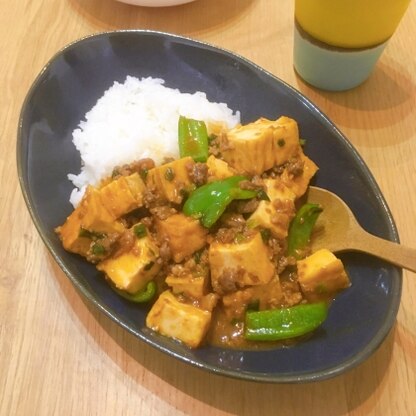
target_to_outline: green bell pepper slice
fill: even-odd
[[[199,219],[202,225],[207,228],[211,228],[220,217],[231,202],[236,199],[250,199],[257,196],[257,191],[245,190],[239,187],[239,183],[248,179],[244,176],[233,176],[228,178],[203,185],[192,192],[182,208],[185,215],[194,217]]]
[[[302,304],[287,308],[259,311],[247,311],[245,319],[245,330],[244,335],[245,339],[255,341],[275,341],[298,337],[314,330],[322,324],[326,318],[328,313],[328,306],[326,302],[318,302],[320,303]]]
[[[117,293],[122,297],[132,302],[139,303],[143,303],[148,302],[152,300],[156,294],[157,290],[157,284],[153,281],[149,281],[145,287],[137,292],[133,294],[127,292],[119,289],[113,286],[112,285],[113,290]]]
[[[322,206],[318,204],[306,203],[298,210],[290,225],[288,233],[288,239],[287,252],[288,256],[293,256],[298,259],[301,257],[301,252],[308,244],[310,240],[313,228],[320,214],[323,210]]]
[[[206,124],[204,121],[196,120],[180,116],[178,123],[178,136],[179,152],[181,158],[189,156],[193,158],[197,162],[206,162],[208,155],[209,142]]]

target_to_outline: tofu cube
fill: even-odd
[[[296,195],[279,179],[265,179],[264,182],[266,189],[266,193],[270,200],[270,201],[281,200],[288,200],[295,201]]]
[[[188,297],[197,299],[201,298],[208,293],[208,275],[200,275],[186,274],[188,275],[180,276],[168,275],[165,280],[165,282],[172,290],[173,294],[183,294]]]
[[[81,227],[91,232],[112,233],[123,232],[125,228],[121,222],[116,221],[116,217],[105,207],[102,201],[100,193],[96,188],[88,187],[86,192],[79,206],[79,215],[81,219]]]
[[[143,204],[143,200],[144,192],[146,190],[146,186],[139,174],[137,172],[125,177],[128,187],[134,198],[137,202],[137,203],[140,208]]]
[[[259,303],[259,310],[272,309],[277,308],[282,306],[284,299],[284,292],[282,286],[280,282],[279,276],[276,275],[271,281],[264,285],[256,286],[252,288],[253,299],[257,299]]]
[[[285,239],[287,236],[290,223],[295,214],[295,203],[296,195],[279,180],[281,179],[265,179],[266,191],[270,201],[261,201],[256,209],[248,219],[247,221],[247,225],[252,228],[256,228],[256,227],[269,229],[274,237],[281,239]]]
[[[101,234],[118,233],[122,233],[125,229],[122,223],[116,220],[114,215],[108,211],[102,202],[99,191],[93,187],[89,187],[79,205],[67,218],[64,224],[56,229],[65,249],[71,252],[79,254],[86,257],[91,244],[92,240],[84,230],[93,233]]]
[[[116,218],[118,218],[125,214],[126,214],[143,205],[143,193],[145,190],[145,185],[139,175],[136,173],[127,177],[122,176],[117,179],[110,182],[99,190],[101,196],[102,202],[109,212]]]
[[[149,281],[157,274],[161,266],[157,261],[159,254],[158,248],[149,235],[141,238],[137,238],[131,250],[116,257],[110,257],[104,260],[97,265],[97,269],[105,273],[114,284],[118,288],[132,294],[144,288]]]
[[[149,170],[146,181],[148,188],[155,191],[160,197],[163,200],[179,204],[182,202],[185,193],[191,192],[195,187],[188,173],[194,164],[195,163],[191,157],[185,157],[162,165]]]
[[[178,263],[202,248],[206,245],[206,237],[208,230],[201,225],[198,220],[187,216],[181,213],[179,213],[171,216],[164,220],[156,219],[156,226],[158,233],[162,239],[166,238],[168,242],[174,261]]]
[[[228,129],[229,128],[226,122],[222,121],[214,120],[207,120],[206,123],[208,135],[213,135],[217,136]]]
[[[295,176],[290,173],[288,169],[284,169],[281,178],[282,182],[289,188],[290,188],[297,198],[301,197],[307,190],[311,179],[315,175],[318,170],[318,166],[309,158],[301,151],[300,157],[304,165],[302,174]]]
[[[342,263],[333,253],[326,249],[321,249],[304,259],[297,262],[298,280],[302,290],[306,297],[310,298],[325,297],[330,296],[339,291],[350,286],[350,281]]]
[[[146,326],[151,329],[165,336],[181,341],[188,346],[192,348],[198,347],[202,342],[208,330],[211,320],[211,312],[194,306],[189,304],[181,303],[169,290],[162,293],[152,307],[147,316],[146,321]]]
[[[232,176],[236,175],[236,171],[229,166],[226,162],[212,155],[207,158],[206,164],[208,168],[208,176],[207,181],[210,182],[225,179]]]
[[[92,243],[92,239],[87,237],[81,233],[81,219],[80,210],[78,206],[66,220],[64,224],[56,229],[56,233],[57,232],[62,242],[63,246],[66,250],[86,257],[91,243]]]
[[[294,156],[301,150],[298,127],[296,121],[287,117],[281,117],[273,122],[273,141],[275,161],[275,165],[281,165],[286,162]]]
[[[270,259],[268,247],[263,242],[260,233],[256,233],[254,237],[245,242],[237,243],[228,243],[226,244],[214,241],[210,246],[209,251],[209,261],[211,272],[211,282],[214,292],[221,294],[228,293],[244,287],[268,283],[275,274],[275,267],[273,263]]]
[[[226,145],[222,151],[223,159],[238,172],[254,175],[259,175],[277,165],[283,164],[299,151],[300,147],[297,123],[293,120],[286,117],[281,117],[277,120],[273,121],[261,118],[255,122],[242,126],[235,127],[227,132],[226,137]]]

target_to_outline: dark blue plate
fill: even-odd
[[[54,56],[37,77],[24,102],[19,125],[17,147],[18,172],[24,196],[34,222],[43,240],[62,269],[77,288],[98,308],[140,339],[178,359],[216,373],[244,379],[271,382],[295,382],[325,379],[342,373],[360,363],[377,349],[393,325],[399,305],[401,292],[401,270],[366,255],[352,254],[342,256],[352,281],[352,287],[337,297],[323,326],[310,339],[290,347],[253,351],[225,349],[207,346],[193,351],[174,341],[157,335],[144,326],[147,309],[130,304],[115,294],[94,267],[79,257],[64,251],[53,229],[64,222],[71,209],[68,200],[72,186],[66,175],[80,170],[80,158],[71,141],[73,130],[99,97],[117,80],[123,82],[127,75],[160,77],[166,80],[166,86],[177,88],[184,92],[206,91],[209,101],[225,102],[234,110],[241,110],[242,122],[250,122],[261,116],[274,119],[283,114],[298,120],[302,139],[307,139],[305,151],[320,167],[315,184],[333,191],[342,197],[352,209],[359,221],[370,233],[398,242],[397,232],[388,208],[373,177],[354,148],[333,124],[307,99],[291,87],[242,57],[206,44],[168,34],[146,31],[121,31],[100,34],[85,38],[68,46]]]

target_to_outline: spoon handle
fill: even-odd
[[[365,252],[386,260],[398,266],[414,272],[416,272],[416,249],[404,246],[375,236],[363,230],[360,234],[360,239],[357,239],[356,250]]]

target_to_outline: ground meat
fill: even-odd
[[[280,199],[275,199],[272,204],[276,211],[276,212],[283,213],[289,213],[293,212],[293,201],[288,199],[284,200]]]
[[[281,256],[284,251],[284,248],[281,241],[275,238],[272,237],[268,239],[267,243],[269,247],[270,247],[272,252],[273,258],[277,258]]]
[[[96,263],[112,255],[115,249],[116,244],[121,237],[119,233],[110,233],[110,234],[98,237],[93,239],[91,243],[90,248],[86,256],[87,260],[92,263]],[[100,253],[95,253],[94,247],[100,246]]]
[[[304,169],[304,161],[297,156],[290,159],[285,163],[279,166],[275,166],[270,170],[262,174],[262,179],[271,178],[275,178],[280,177],[285,170],[290,176],[294,177],[298,176],[302,174]]]
[[[113,171],[112,177],[114,178],[120,176],[128,176],[136,172],[140,174],[141,176],[145,176],[149,170],[155,167],[155,163],[152,159],[148,158],[144,158],[125,165],[115,167]]]
[[[139,222],[143,223],[148,229],[152,224],[152,217],[149,216],[149,212],[147,209],[143,208],[139,208],[125,215],[119,219],[123,224],[125,228],[131,228],[131,227]],[[143,219],[146,218],[147,223],[145,223],[144,224]]]
[[[220,156],[220,152],[218,147],[214,145],[210,145],[209,148],[208,153],[209,151],[209,155],[214,155],[212,156],[218,157]]]
[[[153,217],[149,216],[141,218],[140,222],[148,228],[152,228],[153,224]]]
[[[209,258],[208,251],[207,249],[203,249],[203,250],[196,253],[194,255],[196,259],[197,265],[203,268],[209,266]]]
[[[116,247],[112,257],[116,258],[117,257],[118,257],[124,253],[131,251],[135,243],[137,238],[132,230],[126,230],[120,237],[117,241]],[[140,253],[136,250],[133,254],[140,255]]]
[[[279,177],[283,173],[284,169],[284,165],[279,165],[281,166],[276,166],[271,169],[271,170],[267,172],[262,174],[262,178],[266,179],[269,178],[275,179]]]
[[[216,157],[220,156],[220,143],[219,136],[217,135],[211,135],[209,138],[209,147],[208,152],[210,155],[214,155]]]
[[[201,186],[207,182],[208,168],[206,164],[204,163],[193,163],[186,166],[187,171],[190,178],[192,182],[196,184],[197,186]]]
[[[243,243],[247,241],[253,237],[257,232],[255,229],[250,228],[246,226],[244,218],[242,218],[241,223],[236,217],[234,227],[231,223],[232,219],[230,219],[229,227],[222,227],[218,229],[215,235],[215,240],[220,243],[224,244],[239,243]],[[234,218],[237,214],[233,214]],[[208,241],[209,244],[213,241]]]
[[[216,141],[218,143],[218,147],[221,154],[222,153],[226,151],[234,149],[234,147],[229,141],[226,133],[224,131],[217,136]]]
[[[103,239],[99,240],[100,244],[102,244],[106,250],[106,251],[110,252],[115,243],[119,244],[119,242],[123,237],[124,232],[120,237],[120,234],[118,233],[110,233]]]
[[[257,230],[249,227],[245,227],[243,231],[243,237],[246,239],[250,239],[254,237],[257,232]]]
[[[174,264],[170,269],[170,273],[174,276],[178,277],[187,275],[190,272],[181,264]]]
[[[284,298],[284,299],[286,306],[293,306],[300,303],[301,302],[303,298],[301,292],[300,292],[298,283],[292,282],[282,282],[282,287]]]
[[[281,256],[278,261],[277,264],[277,273],[280,274],[289,266],[294,266],[296,263],[296,259],[293,257],[291,257]]]
[[[274,213],[273,213],[270,218],[271,223],[276,226],[284,226],[285,224],[285,218],[282,218],[282,214],[281,214],[278,212]]]
[[[303,161],[299,158],[293,158],[288,161],[286,165],[286,168],[289,174],[294,176],[298,176],[302,174],[304,169],[304,161]]]
[[[235,205],[234,206],[236,211],[241,214],[248,214],[254,212],[257,208],[260,202],[258,199],[252,198],[254,199],[247,200],[235,201]]]
[[[241,277],[244,273],[244,269],[240,268],[236,268],[232,269],[227,267],[219,277],[217,281],[217,284],[214,291],[221,295],[228,293],[234,292],[241,288],[240,282],[242,281]]]
[[[176,160],[174,159],[176,158],[170,157],[164,157],[162,161],[162,164],[165,164],[170,163]]]
[[[194,258],[191,257],[191,258],[187,260],[184,264],[184,266],[188,271],[192,271],[195,270],[196,266],[196,262]]]
[[[175,264],[171,266],[170,272],[175,276],[183,276],[187,275],[192,274],[196,271],[197,267],[195,260],[191,257],[190,259],[181,264]]]
[[[262,178],[258,176],[254,176],[251,180],[246,180],[239,183],[239,187],[242,189],[247,190],[260,191],[258,190],[264,189],[264,183]]]
[[[135,166],[135,170],[138,172],[147,171],[155,167],[155,162],[150,158],[146,158],[138,160]]]
[[[177,213],[176,209],[172,207],[167,205],[162,205],[164,206],[158,206],[150,209],[151,214],[153,215],[160,220],[165,220],[171,216]]]
[[[238,291],[225,296],[222,299],[225,314],[227,315],[229,319],[242,319],[245,314],[247,309],[247,305],[252,301],[253,297],[253,291],[252,287],[247,289]]]
[[[169,245],[169,241],[166,239],[164,239],[164,240],[160,242],[159,251],[159,256],[163,263],[165,263],[169,261],[171,259],[172,255],[171,250]]]
[[[244,218],[241,214],[231,213],[225,213],[221,218],[221,224],[228,228],[235,228],[241,232],[246,224],[246,222]]]
[[[150,208],[156,205],[160,198],[156,192],[157,191],[149,186],[143,193],[143,201],[144,205],[148,208]]]
[[[238,229],[232,228],[220,228],[217,233],[215,237],[215,239],[219,242],[223,244],[229,244],[233,243],[238,233]]]

